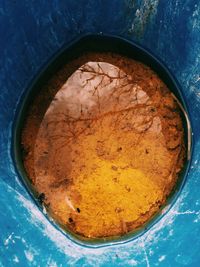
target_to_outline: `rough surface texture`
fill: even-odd
[[[108,9],[108,1],[69,1],[56,0],[50,1],[11,1],[2,0],[0,4],[0,48],[0,66],[1,70],[0,83],[0,188],[1,195],[0,202],[0,265],[8,267],[13,266],[109,266],[167,266],[199,266],[200,258],[199,250],[200,246],[200,198],[199,194],[200,182],[200,142],[199,138],[200,126],[200,34],[200,3],[195,0],[182,1],[178,0],[159,1],[155,0],[110,0]],[[25,189],[14,168],[11,153],[11,139],[12,127],[17,106],[21,97],[34,77],[38,74],[42,67],[62,45],[67,44],[80,34],[90,33],[103,34],[116,34],[140,43],[149,49],[163,60],[181,84],[183,95],[188,105],[193,127],[194,147],[190,171],[185,184],[177,200],[164,217],[143,235],[128,243],[117,246],[95,249],[86,248],[75,244],[58,231],[45,217],[35,204]]]
[[[98,237],[119,236],[136,229],[151,218],[164,202],[172,189],[183,164],[184,153],[183,129],[178,105],[165,85],[150,68],[138,62],[118,55],[106,53],[100,54],[87,54],[69,63],[52,78],[40,91],[29,110],[22,136],[22,149],[24,156],[24,163],[27,173],[38,193],[44,195],[44,202],[49,212],[60,224],[81,235],[93,238]],[[76,68],[75,72],[68,78],[69,73]],[[58,87],[64,79],[64,83],[60,89]],[[48,107],[44,113],[44,105]]]

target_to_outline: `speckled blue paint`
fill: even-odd
[[[200,2],[196,0],[168,0],[164,1],[152,0],[113,0],[109,1],[101,0],[81,0],[77,1],[71,0],[33,1],[25,0],[21,1],[1,0],[0,7],[0,167],[0,266],[52,266],[148,266],[191,266],[200,267],[200,195],[199,191],[200,185],[200,52]],[[191,167],[187,181],[177,201],[166,215],[144,235],[131,242],[118,246],[95,249],[85,248],[75,244],[53,227],[33,202],[20,181],[13,167],[11,155],[11,131],[16,109],[21,96],[33,79],[40,71],[43,65],[63,46],[84,33],[115,34],[140,43],[149,49],[164,61],[174,74],[181,84],[184,96],[189,105],[189,111],[191,115],[194,132],[194,150]]]

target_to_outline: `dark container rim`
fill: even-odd
[[[123,244],[134,240],[141,236],[145,233],[164,217],[176,202],[185,184],[188,173],[190,167],[193,150],[193,139],[191,122],[186,102],[181,92],[181,87],[176,79],[171,72],[165,65],[160,58],[156,56],[150,51],[137,43],[116,35],[90,34],[86,34],[78,37],[68,44],[62,47],[40,68],[33,79],[22,94],[18,103],[12,127],[12,138],[11,151],[14,167],[20,181],[22,182],[33,201],[45,216],[53,225],[57,230],[61,232],[70,240],[77,244],[85,247],[94,248]],[[36,193],[28,179],[22,162],[20,146],[20,139],[22,127],[27,109],[36,93],[39,91],[34,88],[38,88],[46,81],[67,62],[86,52],[93,52],[91,51],[102,52],[114,52],[141,62],[153,69],[156,73],[164,82],[170,90],[179,104],[182,111],[182,118],[186,134],[185,137],[185,141],[187,146],[187,160],[175,187],[169,196],[165,204],[160,209],[158,213],[140,228],[121,237],[117,237],[94,239],[83,238],[69,231],[63,230],[61,226],[57,223],[49,216],[44,211],[44,207],[40,204]]]

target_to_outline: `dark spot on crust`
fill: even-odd
[[[45,199],[45,195],[46,194],[43,193],[39,194],[38,199],[38,200],[41,205],[42,203],[43,205],[43,203]]]
[[[77,207],[77,212],[80,213],[80,209],[78,208]]]
[[[112,170],[117,171],[119,169],[115,166],[113,165],[111,166]]]
[[[73,223],[73,219],[71,217],[68,219],[69,223]]]

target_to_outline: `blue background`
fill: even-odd
[[[50,1],[40,0],[35,1],[31,0],[0,0],[0,7],[0,266],[52,266],[160,266],[200,266],[200,153],[200,9],[200,0],[182,0],[112,0],[108,1],[102,0],[54,0]],[[32,200],[16,174],[11,157],[11,141],[12,127],[17,106],[22,94],[47,62],[60,48],[84,33],[113,34],[138,42],[150,50],[163,60],[178,80],[182,87],[182,92],[188,104],[192,120],[194,141],[194,150],[192,163],[186,183],[178,199],[168,213],[145,234],[126,244],[95,249],[82,247],[69,240],[48,221]]]

